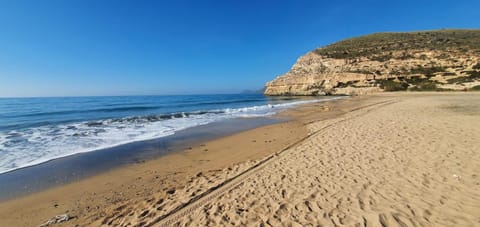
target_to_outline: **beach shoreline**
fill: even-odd
[[[219,122],[228,122],[237,119],[251,119],[245,126],[256,119],[265,119],[286,108],[304,103],[315,102],[321,99],[331,99],[331,97],[292,97],[266,97],[260,94],[232,94],[230,95],[197,95],[116,97],[60,97],[54,98],[0,99],[1,112],[0,127],[0,178],[5,173],[31,166],[37,166],[53,160],[65,160],[72,156],[88,156],[76,154],[95,153],[106,153],[110,149],[113,157],[117,157],[121,150],[136,150],[135,153],[143,152],[142,143],[149,144],[160,138],[170,137],[172,141],[180,134],[188,134],[201,126],[214,125]],[[214,130],[204,130],[209,134],[223,129],[219,127]],[[244,130],[244,122],[234,127]],[[54,103],[55,108],[51,108],[46,103]],[[203,137],[199,133],[190,137]],[[164,146],[158,143],[153,146]],[[133,148],[132,144],[140,145]]]
[[[2,185],[0,192],[0,202],[38,192],[70,183],[76,182],[86,178],[98,175],[112,170],[148,160],[156,159],[173,152],[177,152],[187,150],[193,146],[203,142],[230,135],[243,131],[267,125],[285,121],[287,119],[260,117],[249,119],[231,119],[198,126],[182,130],[172,135],[143,141],[139,141],[109,148],[101,149],[89,152],[79,153],[54,159],[34,165],[24,167],[0,174],[0,185]]]
[[[406,107],[416,99],[427,101],[439,99],[457,109],[466,103],[457,103],[464,97],[475,102],[479,100],[479,93],[385,93],[303,105],[280,113],[277,117],[287,117],[291,120],[236,133],[225,137],[193,145],[191,149],[180,151],[155,159],[123,167],[75,182],[23,197],[0,203],[0,219],[3,225],[26,226],[38,225],[59,214],[69,214],[72,219],[66,225],[118,225],[160,223],[177,214],[176,209],[195,205],[204,198],[211,197],[210,204],[227,209],[216,213],[200,214],[196,216],[180,216],[174,220],[184,224],[211,224],[244,223],[247,217],[239,214],[237,222],[229,222],[221,216],[232,215],[228,209],[234,209],[233,205],[225,207],[224,202],[234,204],[227,199],[236,189],[239,201],[247,194],[253,195],[249,185],[257,184],[259,194],[250,198],[261,200],[266,199],[258,196],[271,190],[281,190],[281,188],[261,188],[262,184],[280,183],[275,180],[267,182],[252,181],[248,174],[254,174],[260,178],[267,174],[253,170],[259,167],[268,169],[283,158],[296,154],[291,152],[319,138],[315,131],[336,130],[335,127],[343,126],[342,130],[365,130],[342,125],[348,119],[353,125],[358,124],[357,119],[363,119],[369,114],[375,116],[385,107],[389,107],[388,111],[405,111],[399,108]],[[317,152],[337,140],[328,135],[323,135],[325,144],[310,150]],[[366,139],[350,135],[351,138],[344,138],[346,144],[362,143]],[[279,173],[269,172],[272,176],[281,177],[281,172],[297,167],[287,163]],[[287,185],[302,193],[301,182],[292,183]],[[315,161],[301,157],[293,156],[307,164]],[[310,171],[314,173],[324,168],[332,168],[326,164]],[[338,156],[337,164],[339,168],[344,169],[342,158]],[[241,179],[243,186],[235,186],[232,182]],[[255,213],[259,214],[265,213],[266,221],[271,213],[265,211]],[[214,194],[220,189],[228,197]],[[343,183],[326,181],[322,184],[341,184]],[[454,115],[461,121],[463,112]],[[378,114],[385,119],[390,112]],[[257,216],[257,221],[248,223],[261,223],[261,216]],[[403,167],[401,163],[397,163],[398,167],[387,167],[394,169]],[[371,133],[375,134],[375,124],[372,124]],[[385,140],[385,144],[389,144],[396,139]],[[269,203],[255,205],[265,208]],[[338,154],[325,151],[329,156]],[[306,210],[304,215],[316,210]],[[209,204],[204,210],[212,208]],[[396,129],[387,133],[396,133]],[[339,134],[339,136],[348,136],[348,134]],[[234,187],[228,190],[224,187]],[[385,221],[391,220],[385,216]]]
[[[186,144],[173,146],[177,149],[168,154],[148,160],[123,165],[113,169],[89,176],[84,179],[74,180],[68,183],[63,183],[39,192],[29,194],[0,202],[0,219],[4,221],[9,220],[13,223],[18,224],[16,218],[2,218],[12,215],[25,207],[36,206],[46,210],[44,214],[30,214],[30,216],[44,216],[36,221],[28,222],[28,225],[35,224],[40,220],[58,213],[75,210],[83,210],[79,213],[90,213],[94,211],[84,211],[85,207],[99,207],[99,205],[91,204],[84,207],[77,205],[86,201],[97,201],[109,197],[113,197],[111,190],[124,186],[119,191],[131,190],[131,196],[136,195],[131,188],[125,189],[126,185],[136,181],[137,177],[143,178],[147,175],[156,181],[169,181],[161,189],[183,185],[176,179],[172,179],[172,173],[177,178],[194,176],[198,173],[227,168],[263,158],[306,135],[307,131],[302,122],[298,121],[298,117],[309,115],[299,112],[295,107],[281,112],[266,121],[267,125],[257,123],[245,131],[239,130],[232,130],[223,137],[215,135],[213,139],[208,137],[199,140],[194,138]],[[323,101],[310,105],[316,106],[331,105],[348,100],[349,98],[342,100]],[[245,155],[223,157],[227,152],[236,152]],[[100,206],[109,207],[108,201],[103,201]],[[207,163],[201,160],[214,159],[218,159]],[[289,128],[289,133],[284,132],[282,128]],[[81,198],[88,195],[94,197],[89,199]],[[240,152],[247,148],[249,152]],[[66,193],[70,196],[58,196]],[[201,165],[192,167],[193,163]],[[163,165],[159,170],[157,165]],[[238,127],[238,123],[232,126]],[[114,182],[109,182],[112,178]]]

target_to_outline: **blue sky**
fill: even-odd
[[[194,94],[207,93],[233,93],[248,89],[259,89],[269,80],[288,71],[298,57],[315,48],[346,38],[375,32],[424,30],[448,28],[480,28],[478,13],[480,1],[398,1],[391,3],[384,1],[250,1],[244,0],[194,1],[122,1],[114,0],[42,1],[0,0],[0,97],[15,96],[61,96],[116,95]]]

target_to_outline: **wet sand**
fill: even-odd
[[[480,93],[387,93],[364,97],[355,97],[340,101],[313,104],[293,109],[281,114],[293,118],[292,121],[265,126],[196,145],[190,149],[145,162],[131,165],[73,183],[0,204],[0,224],[7,226],[36,226],[59,214],[67,213],[75,218],[62,225],[69,226],[79,225],[152,226],[168,224],[199,226],[236,225],[284,225],[299,226],[310,225],[333,226],[475,226],[480,224],[480,140],[474,135],[480,135]]]
[[[223,121],[195,127],[179,131],[173,135],[145,141],[140,141],[105,149],[97,150],[92,152],[80,153],[48,161],[40,164],[19,169],[9,172],[0,174],[0,202],[14,198],[45,190],[53,187],[62,185],[81,180],[88,177],[93,176],[127,165],[138,163],[157,158],[174,151],[180,151],[188,149],[193,145],[202,141],[206,141],[228,135],[266,125],[285,121],[287,119],[277,118],[269,118],[264,117],[247,119],[242,118]]]

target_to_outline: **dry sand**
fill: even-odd
[[[297,226],[480,226],[480,93],[392,93],[305,106],[283,113],[296,119],[290,122],[263,127],[194,146],[192,150],[180,152],[158,159],[120,169],[78,182],[0,204],[0,226],[35,226],[58,214],[67,213],[77,217],[61,225],[70,226],[76,225],[155,226],[170,224],[198,226],[250,225]]]

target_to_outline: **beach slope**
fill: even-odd
[[[57,214],[67,213],[75,218],[61,224],[67,226],[161,226],[165,225],[210,226],[309,226],[478,226],[480,222],[480,113],[480,93],[384,93],[365,97],[356,97],[333,102],[310,104],[281,113],[295,119],[291,122],[264,127],[195,146],[191,150],[121,169],[89,179],[0,204],[0,226],[30,226],[40,224]]]
[[[476,226],[480,224],[480,141],[476,135],[480,135],[480,94],[433,94],[415,94],[393,95],[386,101],[358,109],[336,119],[313,122],[308,125],[311,132],[309,138],[283,152],[255,170],[235,187],[213,198],[198,210],[177,217],[172,223],[216,226],[220,225],[303,226],[307,225],[334,226]]]

